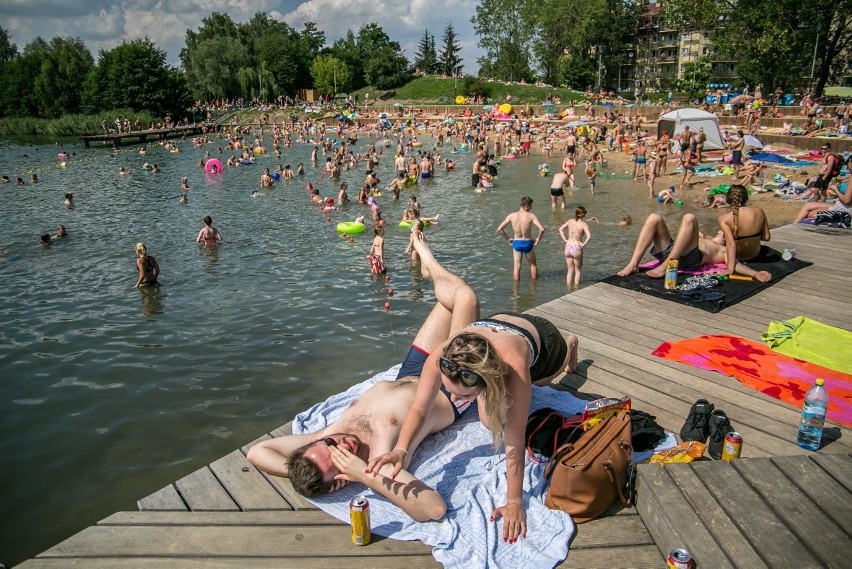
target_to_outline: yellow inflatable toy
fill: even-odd
[[[501,104],[498,108],[498,111],[503,114],[509,115],[512,111],[512,105],[507,103],[503,103],[505,104]]]
[[[256,147],[252,149],[253,153],[258,155],[261,154],[265,154],[266,152],[265,148],[261,147]]]
[[[465,96],[459,95],[455,98],[455,103],[460,105],[465,104],[466,100]]]

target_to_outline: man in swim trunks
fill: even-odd
[[[742,130],[737,131],[738,138],[730,143],[730,148],[732,152],[732,160],[731,164],[735,170],[735,176],[738,178],[740,174],[740,170],[742,163],[742,153],[745,145],[744,134]]]
[[[337,420],[318,432],[300,435],[288,435],[259,442],[248,451],[247,458],[252,464],[273,475],[288,477],[297,491],[309,497],[335,491],[350,482],[361,483],[387,498],[417,521],[437,520],[443,517],[447,507],[442,497],[404,469],[393,480],[386,475],[394,468],[387,464],[377,476],[365,474],[368,460],[392,451],[409,408],[414,397],[423,365],[431,350],[479,317],[479,308],[477,296],[464,281],[441,265],[430,255],[425,255],[421,269],[434,283],[436,304],[418,332],[395,381],[380,381],[363,393]],[[470,406],[473,400],[439,391],[432,412],[410,448],[414,448],[428,435],[444,429],[453,424]]]
[[[560,171],[553,176],[550,186],[551,205],[553,210],[557,208],[557,204],[561,202],[561,209],[566,209],[566,205],[564,189],[569,179],[568,174],[563,171]]]
[[[659,261],[659,265],[645,273],[650,278],[661,278],[665,275],[667,260],[678,259],[678,270],[693,270],[704,264],[725,264],[727,259],[725,243],[700,235],[697,218],[691,213],[684,214],[676,237],[672,238],[664,219],[660,215],[653,213],[647,218],[641,230],[631,258],[627,265],[616,274],[625,277],[639,270],[640,262],[646,250]],[[757,278],[763,282],[770,279],[762,279],[755,270],[737,262],[735,269],[736,273]]]
[[[538,279],[538,273],[535,253],[532,248],[539,243],[546,229],[539,221],[536,215],[530,212],[533,201],[529,196],[523,196],[520,201],[520,209],[508,215],[495,231],[511,244],[513,251],[513,280],[519,281],[523,255],[527,257],[530,265],[530,275],[533,280]],[[514,236],[510,237],[503,228],[511,224]],[[538,236],[533,240],[532,235],[533,224],[538,230]]]

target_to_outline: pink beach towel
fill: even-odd
[[[813,385],[815,378],[823,378],[829,395],[828,419],[847,427],[852,426],[852,376],[795,358],[776,353],[763,344],[739,337],[723,335],[710,335],[674,342],[665,342],[652,352],[655,356],[732,376],[745,385],[799,408],[803,406],[805,393]]]

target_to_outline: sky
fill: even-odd
[[[470,21],[478,2],[471,0],[149,0],[0,0],[0,26],[9,31],[20,52],[31,40],[39,36],[48,41],[55,36],[81,38],[97,60],[98,50],[113,48],[124,40],[132,40],[146,36],[167,53],[167,63],[176,66],[180,64],[179,53],[184,45],[186,29],[198,29],[202,19],[214,12],[227,13],[236,23],[248,21],[256,12],[265,12],[298,30],[302,29],[304,22],[313,21],[326,35],[326,44],[330,45],[350,29],[357,32],[361,25],[374,22],[381,26],[391,39],[400,43],[407,58],[412,61],[425,29],[436,36],[436,48],[440,50],[441,38],[447,23],[452,22],[461,48],[460,56],[466,73],[474,73],[478,69],[477,58],[481,56]]]

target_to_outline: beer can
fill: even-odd
[[[370,543],[371,539],[371,530],[369,510],[369,504],[367,500],[361,496],[357,496],[350,501],[349,507],[352,530],[352,542],[357,545],[366,545]]]
[[[679,263],[677,259],[672,259],[667,262],[664,283],[664,289],[675,289],[677,285],[677,271]]]
[[[721,456],[721,460],[728,462],[734,459],[740,458],[743,441],[742,436],[736,432],[731,432],[726,435]]]
[[[694,565],[690,555],[687,550],[680,548],[676,548],[671,551],[666,560],[667,564],[667,569],[693,569]]]

